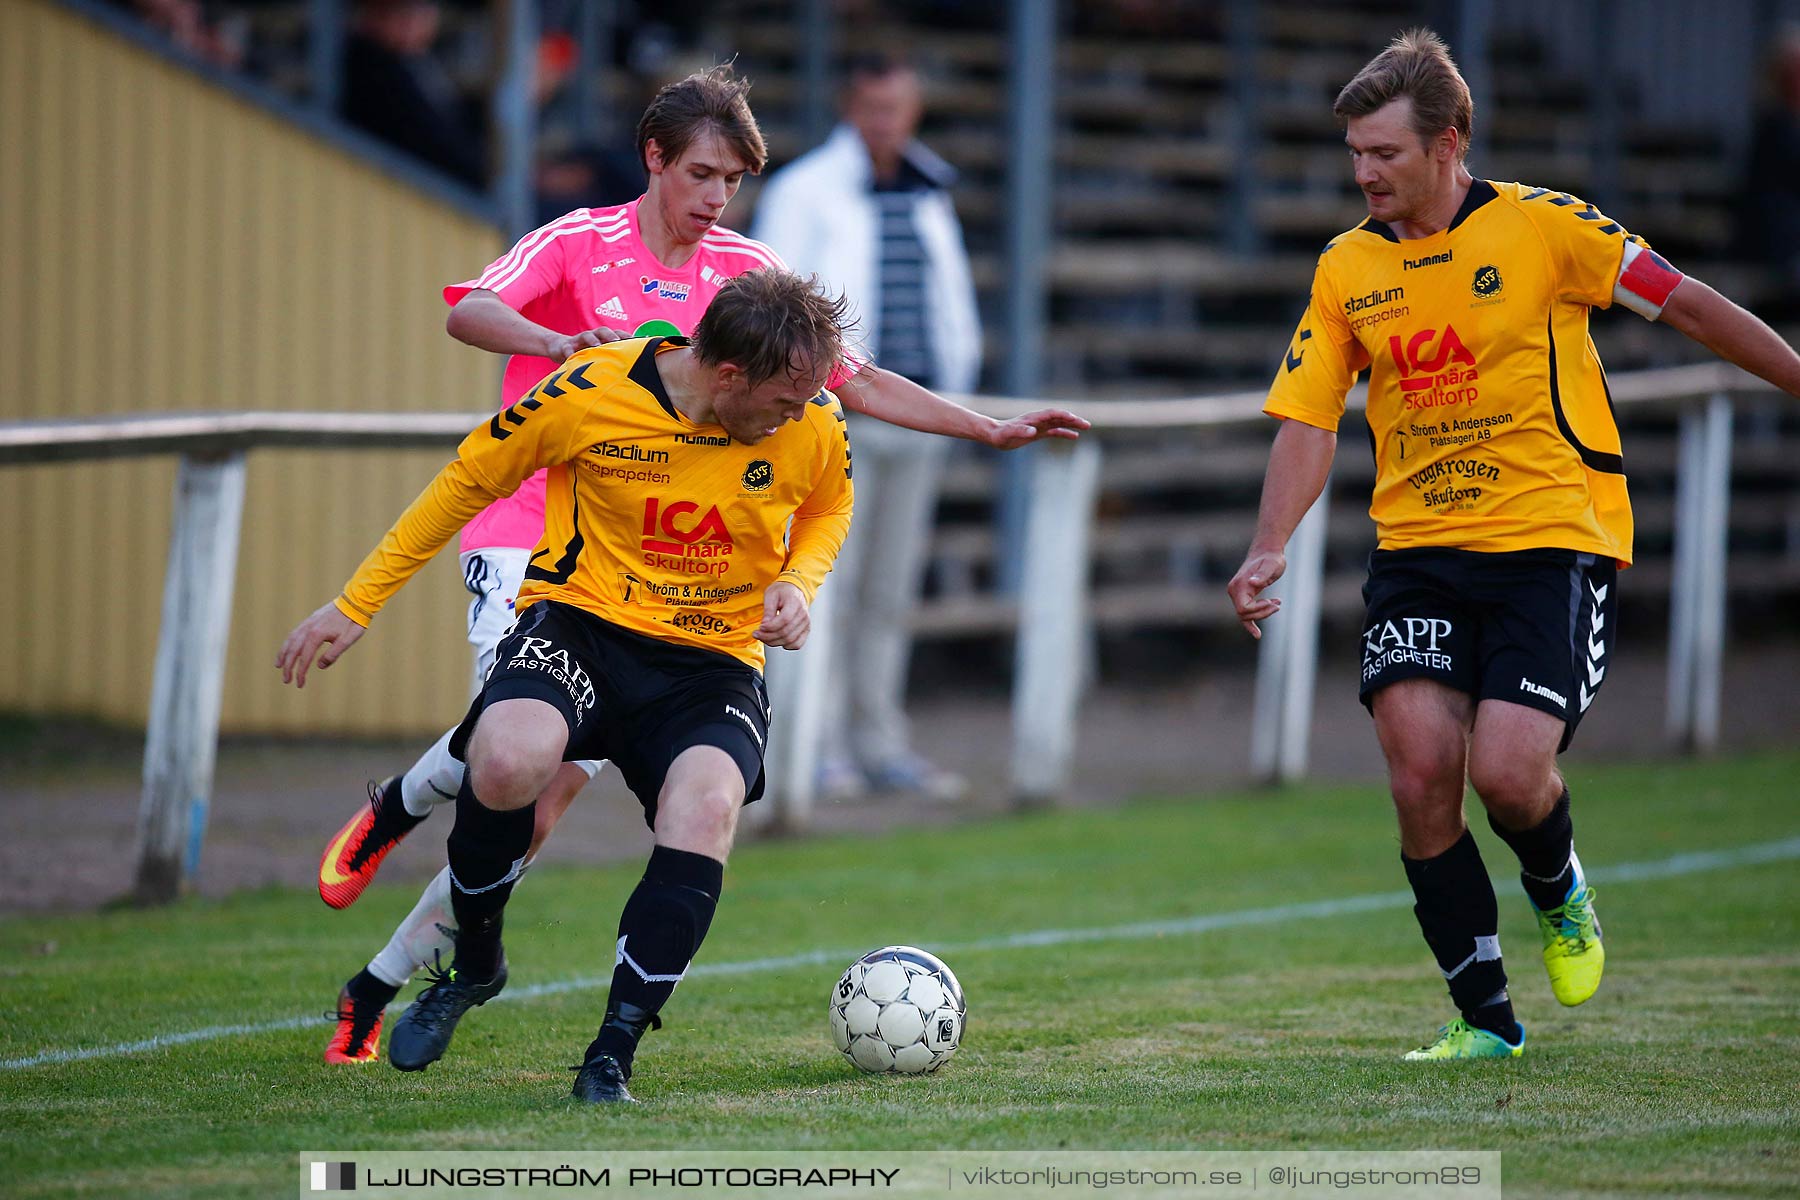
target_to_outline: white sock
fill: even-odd
[[[427,816],[435,805],[454,801],[462,784],[465,768],[464,763],[451,755],[449,746],[454,730],[447,732],[423,754],[401,779],[402,803],[409,814],[418,817]]]
[[[396,929],[387,945],[367,966],[371,974],[395,987],[404,987],[419,967],[441,963],[447,968],[454,957],[456,923],[450,898],[451,876],[447,865],[427,885],[413,909]],[[533,856],[525,860],[520,872],[520,879],[535,861]]]
[[[367,966],[370,973],[395,987],[403,987],[420,966],[437,962],[440,955],[446,968],[453,957],[455,922],[450,899],[450,875],[447,865],[427,885],[415,906],[397,928],[387,945]]]

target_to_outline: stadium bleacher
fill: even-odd
[[[1058,47],[1045,394],[1092,406],[1117,398],[1261,387],[1288,343],[1320,246],[1363,215],[1329,110],[1337,88],[1396,31],[1426,15],[1406,0],[1371,0],[1351,8],[1326,4],[1257,6],[1252,160],[1241,159],[1227,5],[1087,6],[1063,20]],[[1756,277],[1728,260],[1735,169],[1719,129],[1650,119],[1621,93],[1616,180],[1604,184],[1594,147],[1597,100],[1590,80],[1558,63],[1543,31],[1499,18],[1489,44],[1492,104],[1478,115],[1471,168],[1491,178],[1530,180],[1595,199],[1677,262],[1754,304]],[[1110,440],[1094,563],[1095,619],[1102,629],[1230,624],[1221,590],[1248,539],[1268,431],[1232,435],[1182,431]],[[963,174],[956,192],[987,320],[988,381],[1007,352],[1003,335],[1007,54],[1006,5],[962,6],[947,27],[944,5],[882,4],[871,27],[855,9],[855,39],[909,48],[930,79],[923,137]],[[1732,531],[1734,590],[1782,597],[1800,590],[1800,426],[1773,411],[1739,421]],[[916,619],[925,638],[992,634],[1010,627],[1014,606],[994,594],[996,460],[971,454],[954,463],[941,505],[929,598]],[[756,83],[754,99],[777,165],[804,151],[804,60],[794,0],[733,0],[711,6],[704,28],[690,31],[697,56],[733,56]],[[1624,437],[1646,567],[1633,578],[1636,593],[1659,591],[1671,538],[1675,423],[1668,414],[1629,417]],[[1355,586],[1372,533],[1363,512],[1371,473],[1353,417],[1334,478],[1326,612],[1341,619],[1357,611]],[[253,55],[279,88],[303,95],[306,3],[278,0],[251,6]],[[1626,316],[1597,317],[1593,334],[1611,371],[1699,360],[1699,347]],[[445,5],[445,40],[454,76],[472,92],[485,85],[491,20],[478,4]],[[1238,175],[1250,172],[1252,264],[1233,248]],[[601,90],[623,112],[635,84],[611,77]],[[737,226],[748,226],[757,194],[752,181],[732,213]],[[570,140],[552,109],[542,136],[552,146]]]
[[[1096,405],[1111,397],[1186,394],[1263,385],[1290,338],[1320,246],[1363,215],[1328,108],[1339,86],[1397,29],[1418,19],[1417,5],[1398,3],[1346,12],[1327,6],[1271,6],[1261,9],[1254,230],[1263,251],[1250,269],[1230,248],[1233,154],[1229,53],[1224,30],[1198,19],[1175,42],[1154,32],[1064,30],[1058,53],[1055,194],[1046,374],[1051,394]],[[1110,440],[1093,569],[1095,623],[1102,630],[1229,624],[1220,595],[1247,542],[1267,435],[1170,434]],[[901,21],[882,38],[913,47],[933,72],[924,137],[964,173],[957,197],[987,309],[989,368],[1007,351],[1002,334],[1006,38],[997,9],[990,29],[943,33]],[[1624,127],[1613,213],[1674,257],[1737,295],[1753,295],[1750,276],[1727,261],[1733,174],[1719,137],[1708,130],[1631,121]],[[1592,109],[1584,80],[1557,71],[1538,38],[1517,31],[1494,39],[1495,111],[1478,115],[1474,170],[1490,177],[1541,182],[1583,195],[1596,194]],[[1736,593],[1790,595],[1800,577],[1800,501],[1796,503],[1792,420],[1771,415],[1753,430],[1741,422],[1732,533]],[[997,564],[991,505],[998,483],[995,463],[969,456],[950,473],[934,546],[936,593],[917,613],[922,636],[960,637],[1008,628],[1014,612],[988,590]],[[1625,437],[1647,566],[1632,581],[1640,597],[1663,594],[1672,535],[1675,423],[1667,416],[1630,419]],[[1352,417],[1335,472],[1325,611],[1340,620],[1359,612],[1357,584],[1373,534],[1364,512],[1372,471]],[[775,4],[743,8],[734,43],[757,84],[777,157],[801,149],[781,122],[795,67],[790,12]],[[1610,370],[1697,360],[1702,353],[1684,340],[1625,316],[1597,318],[1594,334]]]

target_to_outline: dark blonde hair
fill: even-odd
[[[1412,129],[1427,146],[1447,126],[1459,131],[1459,157],[1466,157],[1472,135],[1474,112],[1470,92],[1443,39],[1430,29],[1421,27],[1403,32],[1341,89],[1332,111],[1340,121],[1372,114],[1400,96],[1410,97],[1413,105]]]
[[[730,63],[722,63],[660,88],[643,114],[637,128],[636,139],[640,161],[648,171],[647,144],[654,138],[667,165],[674,165],[697,137],[708,131],[716,132],[731,150],[747,164],[752,174],[760,174],[769,159],[765,140],[746,100],[751,81],[736,76]]]
[[[730,279],[718,292],[696,326],[690,341],[699,363],[712,368],[729,362],[743,369],[752,388],[781,373],[795,379],[837,363],[843,358],[848,304],[844,297],[831,297],[822,291],[816,276],[805,279],[779,268],[761,268]]]

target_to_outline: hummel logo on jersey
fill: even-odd
[[[597,307],[596,312],[601,316],[623,321],[629,319],[626,312],[621,303],[619,297],[615,295],[607,300]]]
[[[1403,259],[1403,270],[1411,270],[1452,262],[1453,251],[1447,250],[1439,254],[1426,256],[1416,259]]]
[[[1544,686],[1534,683],[1527,678],[1521,677],[1519,685],[1521,691],[1533,695],[1553,701],[1560,707],[1567,708],[1567,702],[1564,696]]]

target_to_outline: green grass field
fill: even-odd
[[[289,1195],[300,1149],[880,1148],[1501,1149],[1508,1195],[1793,1195],[1800,1159],[1800,754],[1718,763],[1582,770],[1573,775],[1578,844],[1597,885],[1610,958],[1601,995],[1577,1011],[1555,1005],[1536,955],[1536,934],[1504,848],[1477,822],[1490,869],[1502,876],[1502,935],[1530,1048],[1521,1062],[1419,1065],[1397,1059],[1451,1014],[1410,912],[1385,796],[1375,787],[1314,787],[1287,794],[1146,800],[1121,810],[1052,812],[943,831],[745,846],[730,865],[724,901],[700,960],[638,1058],[638,1109],[594,1111],[567,1100],[570,1072],[604,1005],[603,985],[530,994],[534,985],[602,979],[610,972],[616,915],[637,870],[533,872],[508,911],[512,993],[467,1017],[447,1059],[421,1074],[322,1065],[326,1022],[293,1023],[330,1005],[338,984],[379,947],[415,891],[379,884],[352,911],[331,913],[311,893],[268,891],[168,910],[0,921],[0,1191],[8,1195]],[[971,1013],[961,1053],[941,1074],[916,1080],[859,1076],[829,1046],[824,1009],[830,984],[856,953],[895,941],[938,951],[962,977]],[[228,1025],[250,1029],[132,1053],[120,1044]],[[815,951],[815,964],[755,966]],[[1082,936],[1022,938],[1038,931],[1088,931]]]

